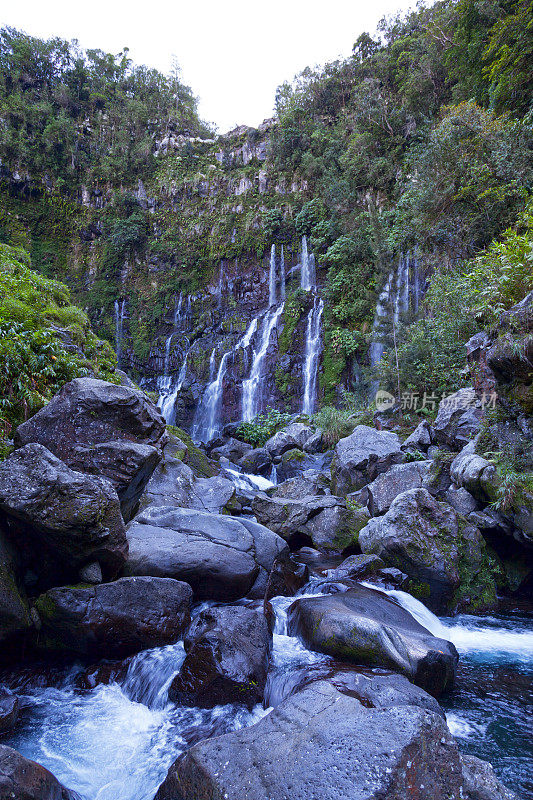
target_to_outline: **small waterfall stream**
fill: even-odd
[[[242,421],[251,421],[263,408],[263,387],[265,375],[263,369],[272,333],[277,327],[279,320],[284,308],[284,302],[277,309],[268,311],[263,320],[260,340],[258,349],[254,353],[249,378],[243,381],[242,392]]]
[[[306,343],[305,358],[303,370],[304,378],[304,392],[302,406],[302,413],[310,415],[316,411],[317,402],[318,365],[321,349],[322,338],[321,335],[321,323],[324,307],[324,303],[321,297],[315,296],[312,309],[308,313],[306,329]]]
[[[114,302],[115,332],[115,345],[117,361],[119,368],[121,367],[122,355],[123,328],[126,309],[126,299],[118,300],[117,298]]]
[[[271,249],[270,261],[269,278],[269,306],[271,307],[276,304],[276,251],[275,244],[272,244]]]
[[[216,377],[207,387],[197,408],[193,425],[192,434],[194,440],[200,442],[208,442],[215,436],[219,429],[219,424],[222,401],[223,387],[224,378],[226,373],[228,361],[233,351],[228,351],[222,356]]]

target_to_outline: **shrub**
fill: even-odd
[[[237,430],[236,435],[240,440],[248,443],[256,447],[260,447],[264,445],[268,439],[280,429],[289,423],[291,419],[291,414],[281,412],[276,409],[269,409],[266,414],[256,416],[252,421],[242,423]]]

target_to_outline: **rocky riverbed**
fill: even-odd
[[[15,431],[15,451],[0,464],[0,636],[3,664],[0,679],[0,797],[27,800],[153,800],[359,798],[506,800],[527,796],[532,787],[532,760],[524,748],[527,698],[531,691],[531,627],[526,599],[531,586],[531,512],[527,500],[506,511],[496,511],[490,501],[499,479],[480,449],[484,411],[473,388],[443,403],[433,424],[422,422],[406,439],[393,412],[375,417],[375,425],[359,425],[330,452],[308,417],[297,417],[256,450],[238,439],[235,425],[199,450],[185,434],[169,433],[158,410],[141,390],[86,378],[70,382],[49,404]]]

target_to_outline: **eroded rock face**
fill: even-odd
[[[143,649],[175,643],[190,622],[192,590],[188,584],[173,579],[148,577],[130,577],[89,588],[81,587],[62,587],[49,590],[37,599],[35,606],[41,622],[40,645],[49,650],[89,657],[108,657],[121,658]]]
[[[483,410],[481,402],[473,388],[464,388],[440,401],[437,416],[433,425],[433,433],[435,441],[439,444],[443,444],[454,450],[461,450],[479,432]]]
[[[49,771],[39,764],[26,758],[10,747],[0,745],[0,800],[77,800],[77,795],[64,787]]]
[[[426,452],[433,442],[433,432],[428,420],[423,420],[402,444],[402,450],[409,451],[419,451]]]
[[[414,707],[366,708],[355,698],[342,693],[330,683],[322,681],[313,684],[289,698],[254,726],[201,742],[190,749],[174,763],[156,796],[156,800],[207,800],[213,798],[231,800],[287,800],[309,800],[314,797],[323,800],[377,800],[386,797],[396,800],[412,800],[415,786],[417,800],[460,799],[463,785],[459,751],[443,719],[436,714]]]
[[[15,445],[20,448],[29,443],[40,443],[74,470],[108,478],[118,493],[125,520],[130,519],[144,488],[161,457],[161,450],[165,434],[165,422],[155,405],[141,391],[125,386],[119,386],[93,378],[80,378],[70,382],[42,409],[28,421],[19,426],[15,434]]]
[[[238,463],[243,472],[250,474],[258,474],[268,478],[272,469],[272,458],[268,451],[264,448],[255,448],[242,457]]]
[[[272,436],[265,444],[265,449],[269,452],[271,456],[281,456],[287,451],[295,448],[302,450],[309,439],[313,436],[314,432],[312,428],[302,423],[292,423]]]
[[[468,800],[518,800],[517,796],[502,783],[496,775],[490,763],[470,755],[461,754],[462,774],[464,784],[465,796]]]
[[[422,487],[430,471],[431,461],[418,461],[394,465],[386,472],[380,475],[373,481],[361,490],[360,495],[361,501],[366,504],[372,516],[378,516],[386,512],[395,498],[400,494],[411,489]]]
[[[252,509],[260,522],[280,535],[287,541],[294,541],[296,537],[303,535],[310,537],[314,546],[321,550],[341,551],[356,543],[359,531],[365,526],[369,518],[368,512],[362,508],[347,508],[344,499],[330,495],[305,496],[297,500],[276,496],[271,497],[260,492],[253,500]]]
[[[184,644],[187,654],[180,671],[170,686],[169,699],[191,706],[210,707],[220,704],[232,703],[243,704],[250,708],[262,700],[267,675],[271,638],[264,614],[254,609],[234,606],[213,608],[202,612],[194,621],[186,636]]]
[[[331,595],[296,599],[289,610],[289,634],[299,635],[310,648],[352,663],[374,667],[384,667],[398,671],[431,694],[437,696],[453,685],[458,657],[454,645],[434,636],[415,620],[410,614],[381,592],[362,586],[358,586],[347,591]]]
[[[272,531],[248,520],[239,520],[223,515],[215,515],[190,509],[166,507],[149,507],[129,525],[127,533],[130,551],[126,568],[127,574],[170,577],[185,581],[191,585],[197,599],[214,599],[230,601],[252,594],[257,582],[265,588],[269,570],[277,557],[288,550],[286,543]]]
[[[490,608],[496,601],[495,572],[494,565],[486,550],[484,541],[477,528],[458,515],[454,508],[445,503],[438,503],[426,489],[412,489],[398,496],[384,516],[372,519],[359,535],[359,542],[363,552],[376,554],[388,564],[405,572],[412,579],[411,592],[418,595],[435,611]]]
[[[351,435],[340,440],[335,449],[334,461],[332,465],[333,490],[340,495],[345,495],[355,491],[372,481],[380,474],[387,471],[393,464],[401,463],[405,457],[400,446],[400,440],[396,434],[388,431],[379,430],[363,425],[358,425]]]
[[[16,542],[18,550],[26,554],[45,585],[75,579],[79,569],[89,562],[99,561],[105,579],[113,578],[124,565],[127,553],[127,542],[117,494],[108,480],[73,470],[40,444],[29,444],[16,451],[0,465],[0,512],[3,525],[11,541]]]
[[[11,729],[15,724],[18,717],[20,705],[17,696],[0,687],[0,734],[1,734]]]

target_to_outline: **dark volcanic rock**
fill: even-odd
[[[238,463],[244,473],[253,474],[258,474],[267,477],[270,475],[272,467],[272,458],[268,451],[264,448],[256,448],[251,450],[240,459]]]
[[[2,688],[0,688],[0,734],[1,734],[11,729],[15,724],[17,720],[19,712],[19,701],[16,695],[13,694]]]
[[[427,691],[436,696],[453,684],[458,656],[453,644],[434,636],[422,626],[405,610],[381,592],[362,586],[358,586],[345,592],[332,595],[297,599],[289,609],[289,632],[293,635],[299,635],[310,648],[356,664],[389,668],[400,672]]]
[[[429,473],[431,461],[419,461],[409,463],[393,465],[388,471],[380,475],[376,479],[361,490],[360,495],[361,501],[367,505],[372,516],[378,516],[386,512],[395,498],[400,494],[411,489],[422,487]]]
[[[491,764],[473,756],[469,755],[461,754],[462,770],[466,800],[519,800],[517,796],[504,785],[495,774]]]
[[[72,653],[87,657],[111,657],[120,658],[141,650],[173,643],[178,639],[190,622],[191,588],[185,583],[167,578],[131,577],[89,588],[79,587],[63,587],[52,589],[38,598],[35,604],[42,626],[39,644],[49,650]]]
[[[48,586],[59,579],[71,580],[77,576],[77,572],[85,563],[98,561],[106,578],[113,578],[126,562],[127,542],[117,494],[107,479],[74,471],[40,444],[29,444],[16,451],[0,464],[0,518],[11,540],[33,560],[34,568]]]
[[[426,489],[412,489],[398,496],[384,516],[372,519],[359,535],[359,543],[364,553],[379,555],[388,565],[404,571],[414,581],[413,590],[424,597],[425,602],[437,611],[473,608],[477,609],[488,608],[496,603],[495,566],[486,550],[485,543],[477,528],[458,515],[455,509],[445,503],[438,503]]]
[[[270,570],[276,558],[288,549],[286,543],[272,531],[248,520],[239,520],[223,515],[215,515],[189,509],[165,507],[149,507],[129,525],[127,533],[130,549],[126,572],[132,575],[149,575],[178,578],[192,585],[196,599],[236,600],[252,592],[257,583],[262,585],[263,595]]]
[[[295,800],[411,800],[461,800],[463,785],[459,750],[443,719],[436,714],[411,706],[399,706],[391,708],[366,708],[355,698],[342,693],[330,683],[323,681],[313,684],[287,700],[252,727],[197,743],[175,762],[156,796],[156,800]]]
[[[17,560],[12,546],[0,530],[0,642],[5,650],[5,641],[26,631],[31,625],[27,603],[24,594],[18,586],[16,580]]]
[[[435,441],[440,444],[444,444],[454,450],[461,450],[479,431],[482,414],[481,402],[472,388],[465,388],[445,398],[440,402],[437,416],[433,425],[433,432]]]
[[[0,745],[0,800],[77,800],[77,795],[67,789],[47,770],[39,764],[26,758],[11,748]]]
[[[340,440],[336,446],[334,460],[332,466],[333,490],[341,496],[357,490],[373,480],[380,474],[387,471],[392,465],[400,463],[404,461],[405,456],[400,446],[400,441],[396,433],[376,429],[363,425],[358,425],[349,436]]]
[[[271,640],[265,616],[260,611],[243,607],[232,606],[214,608],[203,611],[194,621],[185,639],[186,658],[179,673],[173,681],[169,690],[169,699],[191,706],[210,707],[220,704],[233,703],[244,704],[251,708],[257,703],[262,701],[268,668]]]
[[[130,519],[144,488],[161,457],[161,449],[165,434],[165,422],[157,408],[142,391],[91,378],[80,378],[70,382],[42,409],[28,421],[19,426],[15,434],[15,446],[19,447],[35,442],[43,445],[73,469],[109,478],[116,490],[121,501],[124,519]]]
[[[274,434],[266,443],[265,447],[271,456],[281,456],[287,451],[295,448],[303,451],[304,446],[314,433],[312,428],[302,423],[293,423]]]

